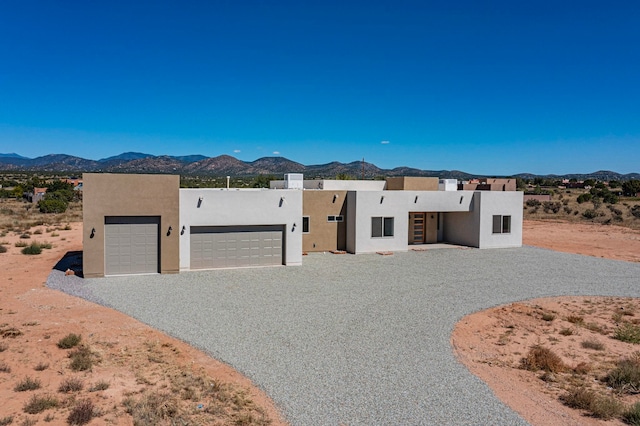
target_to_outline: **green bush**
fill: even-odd
[[[598,215],[598,214],[595,210],[587,209],[582,214],[583,217],[587,219],[593,219],[597,217]]]
[[[585,193],[583,194],[582,194],[577,197],[577,201],[579,204],[590,201],[592,199],[592,195],[589,193]]]
[[[47,199],[44,199],[38,202],[38,207],[41,213],[63,213],[67,210],[68,206],[68,202],[61,199],[51,198]]]
[[[36,255],[41,254],[42,250],[42,248],[39,244],[34,242],[30,245],[23,248],[21,252],[26,255]]]

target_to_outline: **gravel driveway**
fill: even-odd
[[[640,264],[608,260],[526,247],[518,249],[450,249],[397,253],[392,256],[312,254],[304,258],[304,266],[188,272],[177,275],[137,276],[82,280],[54,270],[49,279],[49,286],[110,306],[204,350],[248,376],[273,398],[293,425],[432,425],[527,424],[516,414],[494,397],[490,389],[454,358],[449,338],[456,322],[464,315],[500,304],[538,297],[564,295],[593,295],[640,296]]]

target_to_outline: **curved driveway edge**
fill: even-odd
[[[569,295],[640,296],[640,264],[608,260],[527,247],[516,249],[450,249],[397,253],[392,256],[315,254],[306,257],[302,266],[189,272],[176,275],[152,275],[80,280],[66,286],[58,270],[52,272],[48,285],[115,308],[204,350],[245,374],[270,395],[293,425],[432,425],[527,424],[515,413],[495,398],[490,389],[456,360],[450,345],[450,335],[456,322],[467,314],[497,305],[539,297]]]

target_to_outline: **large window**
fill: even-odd
[[[511,216],[493,215],[493,234],[509,234],[511,230]]]
[[[302,221],[302,232],[305,233],[309,233],[309,216],[303,216]]]
[[[371,220],[372,228],[371,235],[373,238],[388,237],[394,237],[394,217],[372,217],[372,222]]]

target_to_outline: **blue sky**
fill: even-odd
[[[364,159],[386,169],[404,165],[428,170],[454,169],[478,174],[553,173],[559,174],[612,170],[624,173],[640,171],[640,5],[633,1],[385,1],[186,1],[180,2],[115,0],[106,2],[5,0],[0,17],[0,153],[14,152],[30,157],[62,152],[96,160],[128,151],[174,155],[231,155],[246,161],[276,154],[307,165]]]

